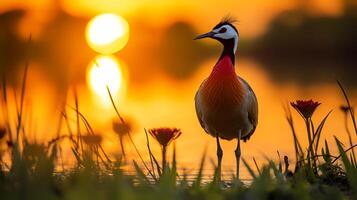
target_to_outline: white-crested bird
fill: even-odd
[[[241,150],[240,140],[247,141],[255,131],[258,121],[258,106],[257,99],[253,90],[245,80],[238,76],[235,70],[235,55],[237,48],[239,37],[238,29],[233,25],[233,21],[226,18],[217,24],[210,32],[198,36],[194,39],[211,38],[216,40],[223,44],[223,51],[208,78],[203,81],[198,90],[195,97],[195,104],[197,116],[202,127],[209,135],[216,137],[217,147],[218,169],[218,177],[221,178],[221,167],[223,152],[220,143],[220,139],[230,140],[237,138],[238,140],[235,152],[236,158],[236,178],[239,179],[239,170]]]

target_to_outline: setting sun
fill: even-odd
[[[123,75],[121,67],[117,59],[113,56],[97,56],[90,64],[88,73],[87,78],[89,84],[92,89],[96,94],[101,96],[107,94],[107,85],[113,94],[117,94],[123,86]]]
[[[105,54],[109,54],[114,53],[122,49],[126,44],[128,40],[129,36],[129,27],[128,23],[125,19],[118,15],[114,14],[102,14],[93,18],[88,24],[86,30],[86,39],[88,44],[94,51]]]

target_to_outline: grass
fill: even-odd
[[[220,182],[216,170],[211,181],[202,182],[203,170],[206,164],[206,156],[204,152],[199,167],[199,171],[192,181],[187,179],[188,174],[177,172],[176,147],[173,151],[171,164],[165,161],[160,165],[159,158],[151,152],[150,138],[146,131],[147,149],[150,156],[150,163],[145,162],[128,130],[127,134],[138,155],[139,161],[126,159],[124,152],[121,157],[112,157],[106,154],[105,150],[101,145],[101,137],[95,134],[90,124],[80,111],[78,98],[75,94],[75,106],[69,108],[76,113],[76,128],[70,126],[67,109],[63,109],[61,122],[67,127],[68,135],[59,135],[46,143],[32,143],[28,141],[24,124],[23,108],[25,96],[27,70],[26,66],[22,85],[20,100],[17,104],[16,124],[14,129],[10,124],[6,82],[5,78],[2,85],[2,106],[5,128],[0,130],[0,199],[7,199],[213,199],[349,199],[357,199],[357,162],[353,148],[357,146],[350,141],[348,147],[336,137],[332,139],[338,150],[337,155],[332,155],[328,141],[320,141],[323,128],[328,119],[330,112],[316,126],[310,118],[304,118],[309,138],[308,146],[302,146],[295,128],[294,120],[289,106],[286,107],[286,117],[292,131],[292,137],[294,141],[295,163],[290,164],[291,160],[286,155],[282,160],[278,151],[280,162],[276,163],[270,160],[263,167],[259,167],[254,158],[254,166],[250,166],[247,161],[243,159],[243,166],[247,168],[252,178],[251,184],[243,184],[232,177],[232,181]],[[66,167],[62,164],[63,156],[61,152],[64,141],[68,141],[71,147],[72,155],[75,160],[73,167]],[[349,116],[354,125],[354,131],[357,136],[354,112],[342,84],[338,82],[347,103],[345,111]],[[108,93],[119,120],[123,124],[125,124],[108,88]],[[130,174],[125,168],[127,164],[132,165],[135,172]],[[289,165],[296,166],[292,171]],[[81,130],[82,124],[85,130]]]

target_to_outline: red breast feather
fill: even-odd
[[[236,75],[233,64],[228,56],[226,56],[217,63],[202,88],[202,100],[205,107],[214,112],[218,110],[229,110],[242,104],[243,99],[244,91],[243,87]]]

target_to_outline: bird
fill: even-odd
[[[239,180],[239,170],[241,154],[241,139],[245,142],[250,139],[256,129],[258,122],[258,103],[256,95],[250,85],[236,73],[235,66],[235,56],[237,49],[239,38],[239,34],[238,30],[233,24],[235,20],[228,18],[224,18],[209,32],[195,37],[194,40],[209,38],[219,41],[223,46],[223,50],[217,62],[214,66],[209,76],[201,84],[195,96],[195,106],[197,117],[203,130],[210,135],[216,138],[217,150],[217,157],[218,163],[217,168],[219,181],[221,178],[221,174],[223,151],[220,143],[220,139],[229,140],[237,139],[237,146],[235,150],[236,162],[236,179]]]

